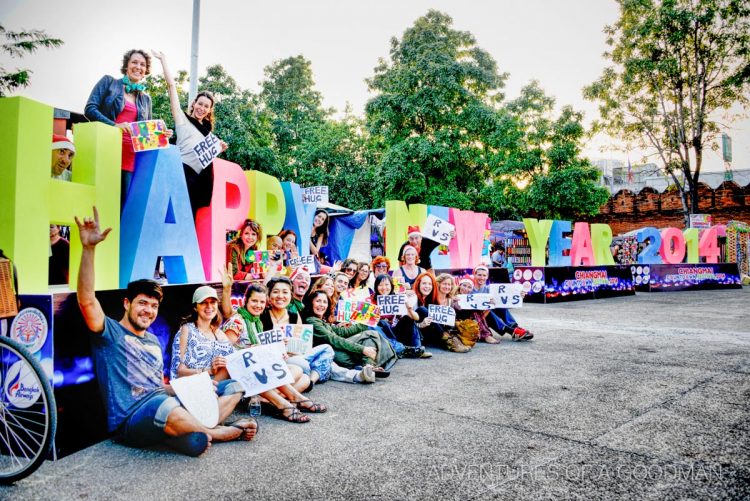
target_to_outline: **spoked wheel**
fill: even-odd
[[[47,377],[36,358],[17,342],[5,336],[0,336],[0,483],[9,484],[30,475],[39,467],[46,457],[52,444],[57,424],[56,407],[52,390]]]

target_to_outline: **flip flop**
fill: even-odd
[[[305,413],[324,413],[327,411],[327,407],[325,405],[313,402],[309,400],[298,401],[300,402],[291,402],[301,411]],[[308,404],[304,407],[303,404]]]
[[[181,436],[168,438],[164,442],[167,446],[182,454],[192,457],[197,457],[207,450],[209,446],[208,436],[204,433],[200,432],[192,432]]]
[[[285,407],[287,408],[277,409],[272,413],[270,415],[275,418],[281,420],[294,423],[306,423],[311,421],[310,417],[300,412],[297,407]]]
[[[249,423],[255,423],[255,434],[257,435],[259,427],[257,421],[252,418],[244,418],[228,425],[236,428],[242,431],[238,437],[234,440],[251,441],[256,437],[254,436],[251,438],[243,438],[246,431],[249,431],[250,427],[248,426],[243,426],[239,423],[251,424]]]

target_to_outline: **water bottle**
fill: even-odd
[[[261,406],[260,397],[256,395],[256,396],[251,397],[248,406],[248,412],[251,417],[257,417],[261,415]]]

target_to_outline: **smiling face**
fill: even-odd
[[[469,294],[472,292],[473,286],[471,282],[465,281],[459,285],[459,293],[462,294]]]
[[[411,245],[417,248],[419,248],[421,244],[422,239],[421,235],[415,234],[416,235],[411,235],[408,237],[408,241],[409,245]]]
[[[266,305],[267,298],[265,294],[258,292],[252,292],[250,296],[246,302],[245,307],[251,314],[255,316],[259,316],[264,310]]]
[[[198,317],[200,319],[210,323],[218,313],[218,307],[217,309],[218,301],[214,298],[208,298],[200,303],[194,305],[195,310],[197,311]]]
[[[283,247],[285,251],[291,251],[292,249],[296,249],[296,236],[293,234],[289,234],[284,237],[283,242]]]
[[[151,325],[158,315],[159,301],[155,298],[142,294],[138,294],[131,303],[126,297],[124,304],[126,319],[136,332],[143,332]]]
[[[272,252],[282,250],[283,246],[283,245],[280,239],[276,238],[273,239],[269,239],[269,248],[268,250]]]
[[[201,121],[212,111],[213,107],[213,103],[207,96],[204,95],[197,97],[192,106],[192,117],[200,121]]]
[[[432,281],[429,276],[424,276],[420,281],[418,285],[418,289],[423,296],[429,296],[433,291],[433,286]]]
[[[450,293],[453,289],[453,280],[451,279],[445,279],[441,281],[440,281],[438,285],[438,290],[441,294],[446,295],[450,294]]]
[[[310,277],[306,273],[298,272],[292,282],[294,295],[296,298],[301,300],[307,292],[309,288],[310,284]]]
[[[474,274],[475,283],[477,288],[481,288],[485,286],[487,282],[489,274],[487,270],[483,269],[477,269]]]
[[[147,65],[146,58],[140,52],[135,52],[130,57],[127,64],[126,74],[131,83],[137,83],[146,77],[147,71]]]
[[[313,314],[319,318],[323,318],[327,311],[328,307],[328,299],[327,295],[323,293],[324,294],[317,294],[312,303]]]
[[[370,273],[370,269],[368,263],[364,263],[359,266],[358,273],[358,278],[362,281],[366,281],[368,278]]]
[[[383,280],[378,284],[377,289],[377,293],[380,295],[388,295],[392,292],[392,288],[391,284],[389,280]]]
[[[411,265],[415,265],[417,257],[417,253],[415,249],[411,248],[405,250],[403,255],[405,264]]]
[[[313,228],[316,228],[322,226],[325,222],[327,218],[327,213],[323,212],[318,212],[315,216],[313,223]]]
[[[53,175],[58,176],[70,166],[75,153],[69,149],[65,148],[52,150],[51,161],[51,171]]]
[[[279,310],[286,309],[291,301],[292,294],[291,289],[287,283],[280,282],[275,284],[273,288],[269,293],[269,302],[272,309]]]
[[[248,226],[243,231],[241,237],[242,242],[246,249],[252,248],[256,244],[258,240],[258,236],[256,232],[252,228]]]
[[[344,269],[341,271],[349,277],[349,279],[353,278],[357,273],[358,269],[356,263],[351,263]]]
[[[335,277],[334,283],[334,290],[340,294],[344,292],[348,289],[349,284],[349,280],[346,274],[340,274]]]
[[[329,297],[331,297],[335,291],[334,280],[330,278],[327,278],[321,287],[321,290],[324,290]]]

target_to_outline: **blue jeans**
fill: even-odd
[[[115,441],[131,447],[146,447],[160,443],[169,437],[164,431],[168,416],[174,409],[181,406],[179,399],[169,395],[163,390],[156,390],[142,401],[141,403],[118,428],[115,433]],[[240,383],[234,380],[228,379],[218,383],[217,392],[218,396],[226,396],[238,393],[245,393]]]
[[[516,326],[517,328],[517,323],[508,309],[502,308],[497,308],[490,311],[486,318],[488,326],[494,330],[499,334],[507,333],[511,333]]]
[[[295,365],[301,368],[305,374],[309,376],[312,370],[316,371],[320,376],[319,382],[325,382],[331,377],[331,366],[334,356],[334,350],[330,345],[324,344],[315,346],[305,355],[296,355],[291,357],[287,360],[287,364]]]

